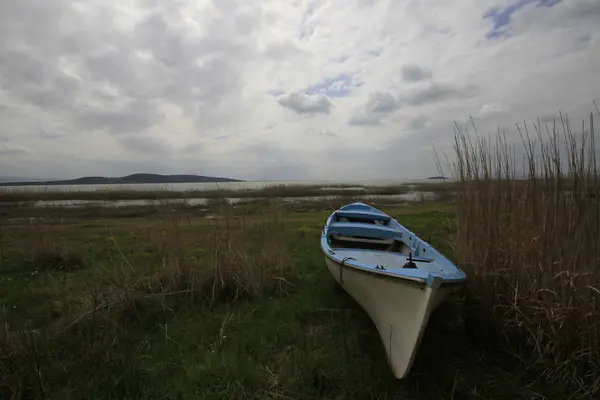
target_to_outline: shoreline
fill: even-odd
[[[29,223],[51,220],[75,220],[113,218],[150,218],[169,215],[173,217],[204,217],[221,212],[225,209],[235,210],[245,215],[257,212],[272,203],[285,212],[300,213],[320,211],[330,211],[352,202],[360,201],[379,206],[399,206],[414,207],[427,204],[442,204],[453,205],[447,196],[438,196],[431,192],[427,194],[420,193],[416,194],[408,192],[404,195],[372,196],[358,196],[354,195],[338,196],[327,196],[303,198],[298,197],[280,198],[220,198],[194,199],[205,201],[193,202],[188,199],[178,199],[151,201],[140,200],[108,201],[96,201],[87,203],[83,201],[57,201],[58,204],[45,204],[55,202],[19,202],[0,204],[0,221],[9,224],[13,224],[22,222]]]
[[[89,191],[79,191],[9,190],[0,188],[0,203],[40,201],[58,201],[95,200],[100,201],[115,200],[142,200],[191,199],[203,198],[207,199],[230,198],[271,198],[286,197],[290,198],[301,197],[360,195],[395,195],[407,193],[419,187],[436,189],[437,184],[403,184],[383,186],[335,185],[276,185],[253,189],[210,189],[172,190],[164,189],[138,190],[134,189],[116,190],[108,189]]]

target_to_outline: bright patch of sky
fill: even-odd
[[[343,74],[333,78],[328,78],[312,86],[305,90],[305,94],[315,94],[322,93],[330,97],[344,97],[350,94],[353,88],[358,87],[362,84],[359,83],[355,84],[352,83],[352,78],[347,75]]]

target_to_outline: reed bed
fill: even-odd
[[[555,366],[547,371],[559,379],[575,380],[586,394],[597,393],[600,387],[600,375],[597,370],[600,350],[600,194],[594,131],[594,117],[590,115],[589,124],[583,123],[580,132],[574,133],[566,116],[551,126],[534,123],[532,131],[527,124],[518,128],[522,144],[511,144],[505,134],[498,134],[495,140],[481,138],[475,129],[475,139],[467,130],[456,126],[454,151],[456,159],[451,168],[460,190],[456,191],[457,207],[456,260],[467,270],[473,305],[469,310],[478,337],[508,344],[520,354],[528,354],[549,361]]]

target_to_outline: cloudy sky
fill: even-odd
[[[515,123],[538,118],[549,120],[561,110],[580,122],[600,98],[600,0],[169,0],[0,0],[0,175],[63,178],[91,175],[117,176],[136,172],[185,173],[234,177],[247,180],[412,178],[437,174],[431,144],[442,152],[451,152],[454,123],[464,124],[472,116],[481,132],[515,128]]]

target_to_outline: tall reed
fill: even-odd
[[[207,232],[206,241],[210,253],[203,286],[210,295],[210,304],[225,299],[235,300],[240,297],[261,295],[266,291],[273,291],[278,295],[285,295],[290,286],[287,279],[293,276],[294,270],[288,251],[286,225],[274,201],[269,201],[261,207],[258,214],[252,218],[244,215],[235,215],[231,206],[224,206],[221,212],[223,217],[215,222]]]
[[[465,129],[456,126],[454,151],[456,159],[451,166],[453,175],[460,185],[457,195],[457,209],[456,259],[468,272],[470,288],[476,305],[472,310],[485,328],[479,335],[498,334],[509,343],[538,356],[559,362],[564,371],[573,374],[577,366],[589,366],[598,362],[600,355],[600,200],[593,114],[589,119],[589,125],[583,124],[580,132],[574,133],[566,116],[561,115],[560,121],[548,127],[535,122],[533,131],[526,125],[518,128],[522,143],[510,143],[506,136],[499,133],[494,140],[481,138],[475,129],[475,138]]]
[[[115,270],[109,277],[111,288],[119,288],[112,294],[126,312],[125,316],[136,316],[141,300],[145,297],[159,295],[186,297],[194,304],[197,300],[211,306],[224,302],[261,295],[267,293],[278,296],[284,296],[290,288],[295,269],[288,252],[286,225],[277,206],[273,201],[262,204],[249,215],[242,213],[224,200],[207,225],[190,217],[186,220],[166,214],[162,233],[149,241],[147,248],[157,259],[158,265],[151,269],[152,273],[136,273],[141,269],[125,260],[128,268]]]

